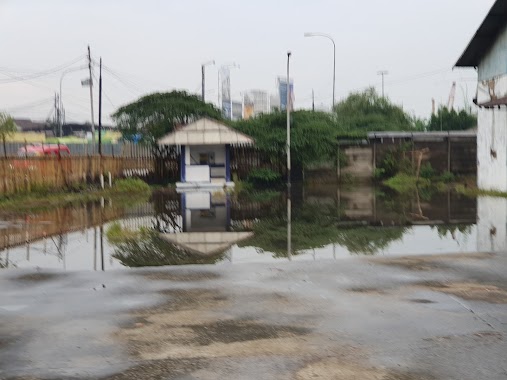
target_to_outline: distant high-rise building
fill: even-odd
[[[245,93],[244,99],[245,107],[247,107],[250,117],[265,113],[270,113],[270,98],[268,92],[261,90],[252,90]]]
[[[240,101],[232,101],[232,120],[242,120],[243,118],[243,103]]]
[[[280,101],[279,94],[272,94],[270,97],[270,112],[279,111],[280,109]]]
[[[294,84],[292,80],[290,80],[290,84],[288,86],[287,81],[287,79],[283,77],[279,77],[277,83],[278,83],[278,87],[280,103],[280,110],[283,110],[282,111],[287,109],[287,91],[289,91],[290,97],[289,95],[289,100],[291,109],[295,108],[294,107]]]

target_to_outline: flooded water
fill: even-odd
[[[66,270],[106,270],[145,266],[195,264],[229,265],[239,263],[268,262],[291,260],[334,260],[351,258],[363,255],[411,255],[501,251],[506,248],[507,200],[496,198],[471,199],[452,193],[416,193],[409,196],[400,196],[381,189],[368,186],[349,188],[331,186],[312,185],[303,187],[294,187],[291,198],[291,251],[288,253],[287,200],[286,193],[273,191],[236,195],[194,192],[179,194],[173,191],[156,192],[148,202],[132,200],[129,204],[117,204],[113,198],[78,206],[69,206],[38,212],[0,212],[0,266],[10,268],[50,268]]]

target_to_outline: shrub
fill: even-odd
[[[143,181],[137,178],[129,178],[125,179],[120,179],[115,182],[114,190],[121,192],[146,192],[150,191],[150,186]]]
[[[280,183],[281,179],[281,174],[278,173],[268,168],[258,168],[260,169],[255,169],[250,173],[248,177],[248,181],[255,186],[263,187],[264,186],[271,186]]]
[[[410,144],[402,144],[398,146],[390,149],[386,153],[382,161],[377,164],[377,169],[374,175],[377,179],[382,178],[389,178],[394,176],[400,173],[408,174],[412,174],[412,165],[411,160],[407,158],[406,153],[410,148]]]
[[[433,168],[429,162],[428,162],[424,164],[423,164],[420,169],[420,176],[421,178],[430,179],[434,177],[436,173],[435,169]]]
[[[445,183],[449,183],[454,182],[456,178],[454,174],[448,171],[445,171],[440,177],[440,181],[444,182]]]

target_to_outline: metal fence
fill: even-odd
[[[123,157],[152,157],[153,154],[151,146],[143,144],[135,144],[127,142],[121,142],[117,143],[102,143],[102,156]],[[98,143],[69,143],[67,144],[60,144],[68,147],[72,156],[86,156],[99,154]],[[7,142],[4,151],[3,146],[0,150],[2,156],[13,157],[18,156],[18,152],[27,146],[34,145],[50,145],[46,143],[31,143],[11,142]]]

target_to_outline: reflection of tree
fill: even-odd
[[[112,257],[120,261],[124,266],[133,267],[198,264],[213,264],[222,260],[224,255],[223,253],[208,257],[197,255],[182,248],[176,245],[171,244],[160,237],[158,232],[151,230],[141,230],[137,236],[130,236],[115,243],[115,248]]]
[[[469,236],[471,234],[472,230],[472,225],[438,225],[434,226],[431,226],[432,229],[436,229],[438,234],[439,238],[445,238],[449,233],[453,239],[456,240],[456,233],[458,232],[465,236]]]
[[[407,227],[379,228],[370,227],[342,228],[337,227],[336,210],[331,207],[312,205],[306,205],[299,209],[294,210],[294,216],[292,222],[292,244],[293,254],[297,255],[308,249],[319,248],[335,243],[345,246],[352,253],[374,254],[388,246],[392,241],[399,240],[406,231]],[[287,221],[282,218],[269,218],[257,222],[253,229],[254,233],[253,237],[239,244],[244,247],[249,246],[255,247],[259,252],[271,252],[276,257],[287,257]]]
[[[407,227],[392,227],[388,228],[364,227],[358,228],[351,228],[339,230],[336,237],[335,242],[347,248],[350,253],[357,254],[373,255],[384,249],[394,241],[401,239],[408,229]]]
[[[178,194],[174,193],[160,192],[162,193],[154,193],[152,199],[155,211],[155,219],[153,223],[153,228],[161,233],[182,232],[180,205]]]

